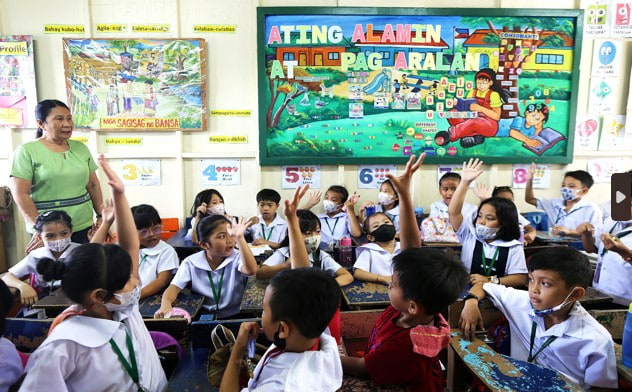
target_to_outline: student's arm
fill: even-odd
[[[286,199],[284,203],[285,205],[284,212],[288,225],[289,251],[291,263],[291,268],[309,267],[311,266],[300,228],[298,216],[296,214],[300,200],[305,194],[309,188],[309,184],[303,187],[297,187],[291,201]]]
[[[341,356],[340,358],[342,365],[343,370],[343,374],[346,375],[355,377],[364,378],[368,377],[368,371],[365,363],[364,358],[353,357],[349,356]]]
[[[510,274],[504,276],[500,278],[499,279],[500,284],[507,287],[522,287],[524,286],[526,282],[527,276],[526,274]]]
[[[94,243],[103,244],[106,240],[111,227],[114,221],[115,217],[113,203],[111,199],[106,199],[103,204],[101,209],[102,217],[102,222],[94,234],[89,243]]]
[[[358,280],[369,282],[385,284],[390,284],[392,280],[392,276],[386,276],[377,274],[364,270],[360,268],[356,268],[353,273],[353,277]]]
[[[591,253],[596,253],[597,249],[594,234],[594,228],[592,224],[587,222],[579,225],[576,229],[581,239],[582,245],[585,251]]]
[[[256,322],[245,322],[240,325],[240,329],[230,354],[230,357],[226,366],[221,382],[219,390],[221,392],[232,392],[240,390],[240,374],[242,361],[247,347],[248,341],[251,336],[256,339],[258,336],[260,328]]]
[[[20,291],[21,303],[26,306],[31,305],[38,300],[38,296],[36,291],[27,283],[23,281],[10,272],[6,272],[8,273],[3,274],[1,278],[4,283],[9,287],[17,288]]]
[[[129,204],[125,195],[124,185],[109,165],[103,154],[100,154],[99,161],[104,172],[108,178],[108,183],[111,187],[116,220],[116,229],[119,245],[130,255],[132,262],[132,275],[138,278],[139,258],[139,251],[140,243],[132,213]]]
[[[160,292],[164,288],[168,285],[171,280],[172,276],[172,272],[173,271],[169,270],[159,272],[157,278],[153,281],[145,286],[141,290],[141,299],[142,299]]]
[[[533,189],[533,177],[535,173],[536,168],[536,164],[532,163],[526,174],[526,180],[525,200],[527,203],[537,207],[537,199],[535,196]]]
[[[291,269],[291,264],[289,260],[281,263],[273,266],[267,265],[261,265],[258,270],[256,275],[257,279],[268,279],[270,278],[279,272],[283,270],[287,270]]]
[[[484,163],[478,159],[470,158],[469,162],[464,162],[461,174],[461,180],[451,199],[448,209],[450,223],[456,233],[459,229],[463,221],[462,209],[465,197],[470,184],[482,174],[481,166]]]
[[[335,279],[341,287],[349,284],[353,282],[353,276],[346,269],[341,267],[341,268],[336,271],[335,275]]]
[[[355,206],[360,196],[355,193],[349,197],[345,203],[347,216],[349,221],[350,234],[354,237],[360,237],[362,234],[362,230],[358,218],[355,213]]]
[[[473,285],[468,294],[474,294],[478,299],[474,298],[470,298],[465,300],[464,306],[460,316],[459,324],[465,339],[469,340],[473,339],[477,330],[483,330],[484,326],[481,314],[478,305],[478,301],[485,298],[486,294],[483,288],[483,283],[478,283]],[[454,201],[453,199],[450,204]]]
[[[423,152],[415,162],[415,155],[411,156],[405,167],[404,171],[400,176],[396,177],[391,174],[387,175],[399,197],[400,223],[400,249],[402,250],[421,246],[421,238],[414,212],[410,190],[410,184],[412,176],[420,167],[425,157]]]
[[[168,288],[164,292],[161,299],[161,306],[154,314],[154,318],[164,318],[166,314],[172,310],[172,304],[177,298],[181,290],[179,287],[174,285],[175,284],[170,284]]]
[[[531,243],[535,240],[536,232],[535,228],[534,227],[530,225],[525,225],[527,226],[523,226],[524,234],[524,238],[525,246]]]
[[[253,275],[257,273],[258,269],[258,265],[254,256],[244,236],[245,230],[250,226],[251,222],[250,220],[247,221],[242,217],[239,224],[234,220],[232,226],[229,230],[229,233],[235,240],[240,253],[242,264],[242,268],[241,272],[247,275]]]

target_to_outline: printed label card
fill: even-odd
[[[387,179],[386,174],[397,175],[396,165],[358,165],[358,188],[365,189],[379,189],[381,183]]]
[[[547,189],[550,188],[550,165],[546,164],[537,164],[533,179],[533,188]],[[530,168],[531,164],[516,164],[512,166],[513,174],[513,183],[512,187],[517,189],[526,188],[527,174]]]
[[[622,150],[626,148],[625,141],[625,127],[626,115],[604,115],[603,118],[599,146],[599,150],[603,151],[616,150]]]
[[[575,143],[575,149],[579,151],[593,151],[597,150],[599,142],[600,117],[597,115],[586,115],[584,116],[578,116],[576,120]]]
[[[282,180],[282,189],[292,189],[309,184],[311,188],[316,189],[320,188],[321,176],[321,172],[320,165],[304,165],[300,166],[282,166],[281,170]]]
[[[241,185],[240,176],[240,159],[232,160],[222,160],[212,159],[210,160],[201,160],[201,185],[206,186],[229,185]]]
[[[121,160],[121,176],[123,184],[127,186],[159,186],[161,183],[161,170],[160,160],[145,160],[132,159],[128,160]]]

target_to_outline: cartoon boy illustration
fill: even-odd
[[[512,138],[522,142],[529,147],[535,148],[540,146],[541,142],[534,138],[536,136],[540,133],[549,117],[549,109],[547,105],[543,103],[536,103],[527,105],[524,111],[524,117],[518,116],[514,118],[510,126],[509,135]]]

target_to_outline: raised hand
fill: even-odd
[[[238,224],[233,218],[232,221],[232,226],[227,228],[228,232],[232,237],[236,238],[243,237],[246,230],[252,223],[252,221],[251,220],[247,220],[242,216]]]
[[[484,162],[476,158],[470,158],[469,161],[463,163],[463,168],[460,174],[461,174],[462,181],[469,183],[473,181],[480,176],[483,172],[481,168]]]
[[[409,189],[412,176],[421,166],[426,155],[427,154],[423,153],[419,157],[415,162],[415,155],[412,155],[408,161],[404,170],[400,175],[396,177],[389,173],[387,177],[391,182],[396,191],[400,193]]]
[[[296,216],[296,211],[298,210],[298,206],[302,198],[307,192],[309,188],[309,184],[304,186],[298,186],[295,191],[291,199],[292,200],[284,200],[284,214],[286,218],[290,218]]]
[[[114,221],[115,217],[115,212],[112,200],[110,199],[105,199],[102,205],[102,207],[101,212],[103,221],[108,223],[110,224]]]
[[[492,189],[486,184],[481,182],[481,183],[477,182],[474,191],[475,196],[481,200],[481,201],[491,197],[492,195]]]
[[[532,163],[528,170],[527,169],[526,180],[529,181],[533,180],[536,170],[536,165],[533,161]]]
[[[108,183],[111,188],[113,193],[117,193],[121,194],[124,193],[124,186],[122,182],[114,171],[109,165],[104,155],[105,154],[99,154],[98,160],[104,172],[108,178]]]

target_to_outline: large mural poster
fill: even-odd
[[[506,163],[569,163],[572,159],[573,136],[583,15],[581,10],[505,9],[501,10],[451,9],[418,9],[302,8],[258,8],[260,158],[263,165],[295,164],[400,163],[410,155],[426,152],[428,162],[462,162],[464,157],[479,156],[487,162]]]
[[[76,127],[100,130],[145,130],[149,131],[172,130],[206,130],[206,66],[205,43],[203,39],[64,39],[64,58],[67,92]]]

